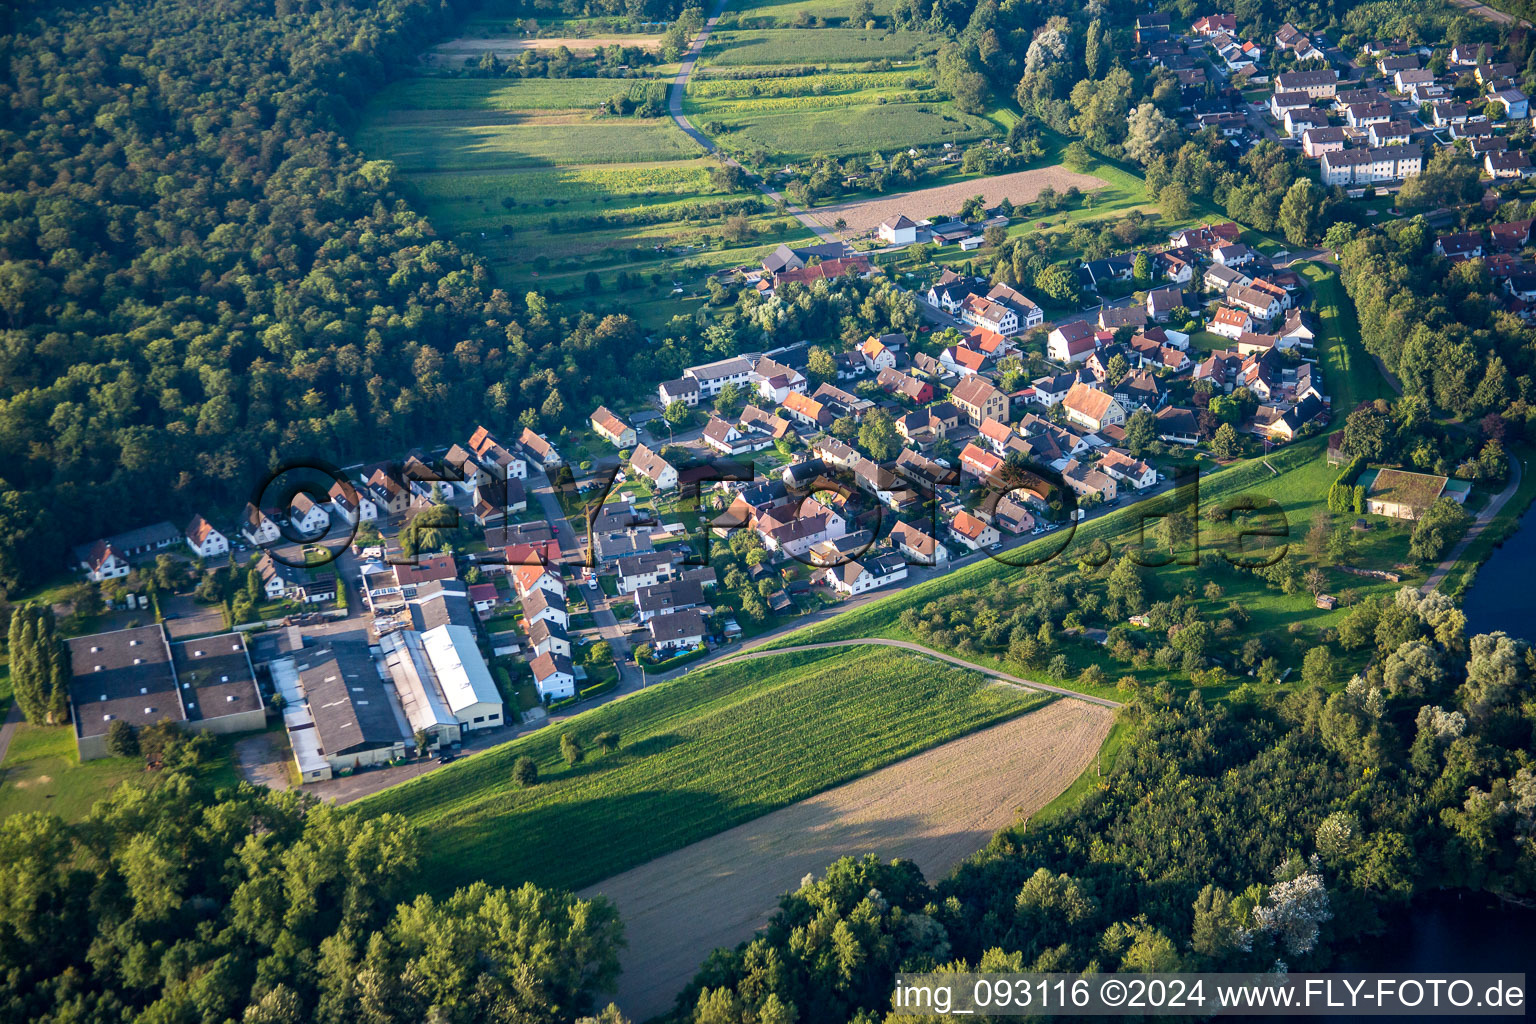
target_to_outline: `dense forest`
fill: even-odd
[[[1500,290],[1482,260],[1453,263],[1434,253],[1435,233],[1420,219],[1385,230],[1330,230],[1331,241],[1337,242],[1342,279],[1357,308],[1363,345],[1400,379],[1406,394],[1429,400],[1435,407],[1466,421],[1500,413],[1523,426],[1536,402],[1536,332],[1500,304]],[[1518,200],[1501,208],[1498,216],[1507,220],[1530,214]]]
[[[192,740],[171,725],[140,730],[166,764],[153,786],[123,785],[78,825],[44,814],[12,814],[0,828],[0,1020],[33,1024],[88,1022],[314,1024],[476,1024],[574,1020],[594,1010],[596,993],[615,979],[622,927],[612,906],[535,888],[495,889],[479,883],[439,901],[422,895],[418,867],[426,836],[395,815],[367,822],[305,797],[253,787],[213,791],[204,779],[210,736]]]
[[[1342,643],[1374,652],[1372,668],[1335,693],[1309,686],[1286,693],[1244,685],[1220,705],[1160,687],[1135,693],[1124,716],[1132,734],[1108,778],[1082,805],[1058,818],[1001,833],[984,853],[949,878],[928,884],[910,863],[844,860],[784,899],[765,932],[736,950],[716,952],[681,998],[673,1020],[701,1024],[885,1020],[894,973],[938,969],[1079,971],[1268,970],[1278,961],[1295,970],[1324,968],[1344,943],[1381,932],[1384,913],[1429,889],[1458,886],[1518,899],[1536,886],[1536,771],[1531,766],[1536,652],[1501,634],[1466,637],[1464,617],[1447,598],[1405,589],[1394,598],[1361,603],[1340,630]]]
[[[0,585],[10,589],[60,569],[69,543],[245,495],[278,456],[374,454],[431,439],[483,417],[556,427],[581,414],[565,398],[604,393],[640,346],[636,326],[625,317],[562,313],[537,296],[511,297],[497,290],[480,260],[441,239],[401,195],[386,164],[366,161],[342,137],[367,97],[455,19],[453,4],[424,1],[152,0],[146,3],[32,4],[13,21],[0,101],[0,449]]]

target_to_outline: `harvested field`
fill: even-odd
[[[1058,166],[1033,169],[971,180],[872,200],[852,202],[817,208],[811,213],[827,227],[832,227],[840,217],[846,221],[846,232],[853,235],[874,231],[883,221],[901,214],[919,220],[937,215],[954,215],[967,198],[980,193],[989,208],[1006,198],[1016,205],[1032,202],[1042,189],[1049,186],[1060,192],[1074,186],[1086,192],[1107,186],[1108,182],[1093,175],[1077,173]]]
[[[614,901],[625,924],[628,947],[624,953],[617,1002],[632,1019],[642,1020],[665,1011],[711,950],[745,941],[768,920],[781,893],[795,889],[806,873],[819,873],[840,856],[875,852],[884,859],[899,857],[914,859],[929,880],[939,878],[986,844],[994,833],[1046,805],[1089,766],[1112,725],[1113,711],[1074,700],[1058,700],[1040,710],[960,738],[651,861],[582,891],[583,898],[602,893]]]

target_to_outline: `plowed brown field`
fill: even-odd
[[[704,959],[716,947],[733,947],[765,924],[781,895],[841,856],[875,852],[883,859],[900,857],[915,860],[930,881],[941,877],[988,842],[994,833],[1044,806],[1088,768],[1112,724],[1113,710],[1063,698],[1038,711],[958,739],[649,862],[582,891],[579,896],[606,895],[617,904],[628,938],[617,1002],[634,1021],[664,1012]]]

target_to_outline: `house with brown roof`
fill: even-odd
[[[241,517],[241,533],[252,546],[261,546],[273,543],[280,539],[281,534],[274,520],[263,510],[251,503],[247,503]]]
[[[1076,460],[1072,460],[1062,470],[1063,479],[1072,490],[1081,498],[1099,498],[1107,502],[1115,499],[1118,493],[1117,483],[1113,477]]]
[[[1002,468],[1003,460],[992,452],[980,447],[973,442],[967,444],[960,454],[961,473],[983,481],[989,480]]]
[[[678,485],[678,471],[659,454],[643,444],[636,446],[630,461],[631,471],[649,481],[659,491],[669,491]]]
[[[636,434],[634,429],[605,406],[600,405],[590,416],[589,421],[593,430],[616,447],[623,448],[633,447],[636,442]]]
[[[949,523],[950,532],[957,542],[972,551],[981,550],[999,542],[1001,538],[996,528],[962,509],[957,511]]]
[[[931,383],[910,376],[892,368],[886,368],[879,371],[877,378],[877,384],[888,393],[899,396],[917,404],[924,404],[932,399],[934,392]]]
[[[951,393],[950,400],[973,426],[978,426],[988,418],[1006,420],[1008,416],[1008,398],[988,381],[978,376],[972,376],[960,382]]]
[[[1092,431],[1110,424],[1124,424],[1127,415],[1124,407],[1110,394],[1080,382],[1070,388],[1062,403],[1067,420]]]
[[[227,538],[217,530],[202,515],[194,515],[184,530],[185,541],[195,557],[206,559],[229,553],[229,543]]]
[[[519,439],[519,443],[535,463],[546,468],[558,465],[562,460],[560,455],[554,446],[544,437],[531,429],[525,427]]]
[[[927,566],[944,565],[949,559],[949,552],[944,546],[918,526],[903,522],[897,522],[891,529],[887,537],[888,543],[910,563]]]

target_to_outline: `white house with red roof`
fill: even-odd
[[[1096,331],[1095,325],[1087,321],[1077,321],[1053,329],[1048,336],[1047,353],[1049,358],[1060,363],[1072,363],[1085,361],[1093,352],[1096,347],[1095,335]]]
[[[227,537],[217,530],[202,515],[194,515],[184,531],[187,544],[196,557],[206,559],[229,553],[229,543]]]

